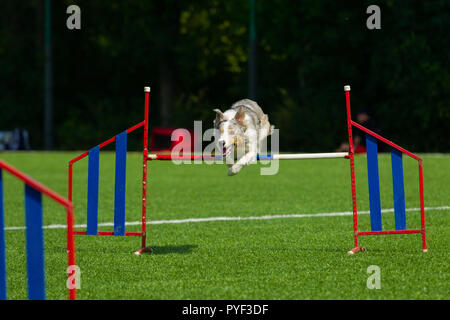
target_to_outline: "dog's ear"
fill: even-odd
[[[242,126],[246,126],[245,119],[245,113],[243,109],[244,108],[240,108],[236,113],[234,118],[238,124],[240,124]]]
[[[216,119],[214,121],[215,124],[225,119],[225,118],[224,114],[220,111],[222,110],[217,109],[213,109],[214,112],[216,112]]]

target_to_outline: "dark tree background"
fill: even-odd
[[[372,113],[384,135],[408,149],[425,152],[450,151],[450,76],[449,59],[450,1],[443,0],[336,1],[332,0],[270,1],[256,0],[257,59],[257,100],[280,132],[282,151],[333,151],[346,137],[345,107],[343,85],[351,84],[353,112],[363,107]],[[140,0],[74,1],[52,1],[54,144],[55,149],[86,149],[143,119],[143,86],[152,86],[150,120],[151,126],[192,127],[194,120],[204,120],[204,129],[212,124],[214,107],[225,108],[235,101],[248,96],[248,56],[250,3],[246,0],[208,1],[176,0],[144,1]],[[0,7],[0,131],[19,127],[29,130],[33,149],[43,148],[43,53],[44,13],[42,0],[2,0]],[[381,30],[367,30],[366,25],[366,7],[376,3],[381,9]],[[71,3],[81,7],[81,30],[68,30],[66,9]]]

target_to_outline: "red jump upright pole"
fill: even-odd
[[[422,246],[423,252],[428,252],[426,241],[425,220],[425,213],[424,198],[423,177],[423,168],[422,159],[420,159],[418,163],[419,163],[419,181],[420,197],[421,217],[421,226],[422,242]]]
[[[134,252],[137,256],[145,252],[150,252],[152,251],[151,247],[146,247],[146,231],[147,223],[146,219],[147,207],[147,172],[148,150],[148,127],[149,103],[149,99],[150,87],[144,87],[145,99],[144,125],[143,146],[143,167],[142,190],[142,245],[140,249]]]
[[[66,211],[67,236],[67,243],[68,263],[68,267],[76,266],[75,255],[75,247],[74,224],[74,209],[73,205],[67,208]],[[69,300],[76,300],[77,292],[77,283],[73,282],[71,287],[69,289]],[[75,276],[75,281],[77,279]],[[72,272],[72,276],[74,275]]]
[[[356,187],[355,179],[354,158],[354,151],[352,131],[351,109],[350,104],[350,85],[345,85],[344,90],[346,99],[347,121],[348,132],[349,150],[350,169],[351,177],[352,199],[353,212],[354,232],[354,243],[355,247],[347,253],[352,254],[360,251],[364,251],[364,248],[359,248],[358,237],[358,233],[357,210]]]

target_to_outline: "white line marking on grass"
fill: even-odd
[[[161,220],[150,221],[146,224],[169,224],[192,223],[200,222],[223,221],[257,220],[283,219],[288,218],[298,218],[321,217],[348,216],[354,215],[352,211],[346,211],[342,212],[315,213],[305,214],[292,214],[270,215],[256,216],[242,217],[238,216],[232,217],[218,217],[196,218]],[[425,207],[425,211],[434,210],[441,211],[450,210],[450,206],[441,206],[439,207]],[[45,229],[65,229],[67,225],[53,224],[42,227]],[[25,226],[15,226],[13,227],[5,227],[5,230],[25,230]],[[104,223],[98,223],[98,227],[110,226],[114,226],[114,222],[108,222]],[[136,225],[140,225],[142,221],[135,221],[133,222],[126,222],[125,225],[129,226]],[[407,208],[406,212],[415,212],[420,211],[420,208]],[[73,226],[76,228],[87,228],[86,223]],[[383,213],[394,212],[393,208],[389,209],[385,209],[381,210]],[[358,214],[369,214],[371,211],[359,211]]]

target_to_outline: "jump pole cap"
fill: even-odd
[[[350,85],[346,85],[345,87],[344,85],[344,91],[350,91]]]
[[[144,92],[150,92],[150,87],[146,86],[148,87],[144,87]]]

